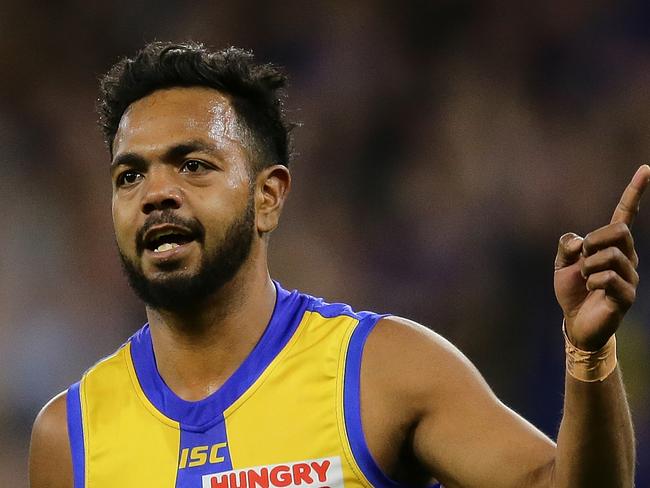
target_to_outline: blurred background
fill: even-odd
[[[469,355],[502,400],[554,438],[559,424],[563,390],[563,349],[560,312],[553,295],[552,271],[558,236],[569,230],[584,234],[607,223],[620,194],[638,165],[650,161],[650,4],[644,0],[446,1],[282,1],[115,1],[111,2],[0,0],[0,143],[2,218],[0,273],[0,486],[25,487],[30,425],[43,403],[73,382],[99,358],[110,353],[144,322],[143,307],[133,296],[121,274],[112,232],[108,156],[95,122],[96,79],[114,62],[152,40],[198,40],[217,48],[233,45],[253,49],[258,59],[284,65],[291,78],[288,103],[289,118],[303,124],[295,133],[294,188],[280,228],[271,239],[271,271],[286,286],[366,309],[408,316],[443,334]],[[619,351],[638,435],[638,486],[650,486],[650,264],[650,201],[645,201],[635,227],[642,279],[637,300],[619,334]]]

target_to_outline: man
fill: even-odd
[[[130,284],[145,303],[148,321],[124,346],[89,370],[80,381],[46,405],[34,424],[30,461],[31,488],[149,487],[426,486],[439,481],[446,487],[556,487],[633,486],[634,440],[623,384],[617,367],[614,334],[635,297],[638,260],[629,229],[650,176],[650,167],[642,165],[626,188],[609,224],[583,237],[566,233],[560,240],[555,266],[555,293],[564,312],[567,353],[565,408],[557,445],[498,400],[469,361],[442,337],[406,319],[362,312],[284,289],[270,279],[267,267],[268,236],[276,228],[291,182],[288,166],[288,125],[284,122],[278,92],[286,80],[273,66],[255,64],[250,55],[235,48],[211,54],[198,44],[152,44],[116,65],[103,79],[100,112],[112,159],[113,217],[117,243]]]

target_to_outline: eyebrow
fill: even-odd
[[[193,152],[202,152],[214,155],[218,157],[222,157],[222,153],[215,145],[199,140],[191,140],[176,144],[168,148],[164,153],[162,159],[168,161],[173,161],[186,155]],[[117,155],[110,164],[110,170],[113,171],[118,165],[125,165],[140,169],[146,167],[147,163],[146,159],[138,153],[132,152],[128,152]]]

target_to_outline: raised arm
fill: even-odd
[[[634,443],[631,420],[619,371],[611,355],[614,350],[611,338],[634,299],[638,278],[635,269],[638,261],[629,229],[650,176],[650,167],[644,165],[637,172],[623,195],[610,224],[582,238],[568,233],[561,238],[555,266],[556,294],[565,316],[568,349],[574,358],[570,363],[574,376],[567,374],[564,413],[557,445],[526,421],[499,401],[474,367],[455,347],[433,332],[404,319],[388,318],[380,321],[368,338],[362,362],[361,400],[362,418],[369,448],[375,459],[388,475],[411,484],[423,484],[427,476],[435,477],[447,488],[505,488],[536,487],[553,488],[632,487],[634,475]],[[500,356],[507,361],[507,351]]]
[[[556,295],[564,313],[568,354],[564,414],[558,438],[558,448],[553,479],[555,487],[579,487],[583,486],[632,487],[634,483],[634,438],[632,424],[620,373],[617,366],[614,334],[620,325],[624,315],[634,301],[639,278],[636,269],[638,261],[630,229],[639,208],[641,197],[650,179],[650,167],[646,165],[639,168],[623,193],[609,224],[588,234],[584,239],[574,234],[565,234],[560,240],[555,266],[555,285]]]

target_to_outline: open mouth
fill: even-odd
[[[193,234],[187,230],[176,227],[166,227],[155,229],[153,229],[146,234],[144,240],[144,248],[155,253],[160,253],[174,249],[195,240],[195,238]]]

